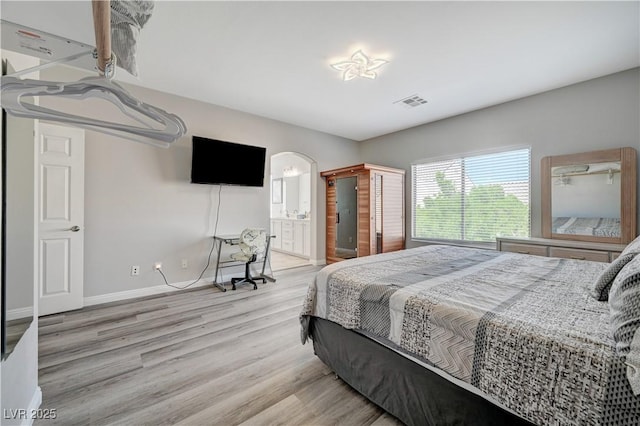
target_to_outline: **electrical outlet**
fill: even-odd
[[[162,263],[160,262],[155,262],[154,265],[154,269],[156,270],[160,270],[162,267]]]
[[[188,267],[188,259],[182,259],[181,262],[181,266],[183,269],[187,269]]]
[[[131,276],[138,276],[139,274],[140,267],[136,265],[132,266],[131,267]]]

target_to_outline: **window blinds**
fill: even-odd
[[[422,163],[412,165],[412,237],[418,239],[451,240],[469,242],[494,242],[497,236],[525,237],[530,235],[530,148]]]

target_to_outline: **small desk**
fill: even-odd
[[[218,273],[221,268],[244,265],[244,262],[237,261],[232,259],[224,261],[220,260],[221,253],[223,244],[232,245],[238,245],[240,241],[240,234],[233,234],[229,235],[218,235],[214,236],[214,242],[217,252],[217,256],[214,280],[212,283],[222,291],[227,292],[223,282],[218,282]],[[270,282],[276,282],[276,279],[272,276],[265,274],[266,265],[269,260],[271,240],[276,236],[267,234],[267,243],[264,258],[253,263],[263,263],[259,277],[264,278]]]

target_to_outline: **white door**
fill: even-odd
[[[38,161],[39,177],[38,194],[39,246],[38,261],[39,301],[38,310],[40,316],[81,308],[83,304],[83,251],[84,229],[84,131],[80,129],[48,124],[40,122],[38,130]]]

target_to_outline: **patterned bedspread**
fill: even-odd
[[[537,424],[570,425],[640,425],[640,397],[634,397],[625,375],[625,364],[614,354],[614,344],[609,327],[609,308],[606,302],[598,302],[587,293],[586,288],[607,265],[603,263],[551,258],[460,247],[434,245],[349,260],[329,265],[319,271],[314,282],[310,285],[301,315],[303,343],[307,339],[310,316],[315,316],[391,341],[405,351],[473,386],[519,415]]]
[[[621,226],[619,218],[590,218],[568,217],[554,217],[552,223],[552,232],[557,234],[580,235],[585,235],[603,237],[619,238],[620,234]]]

